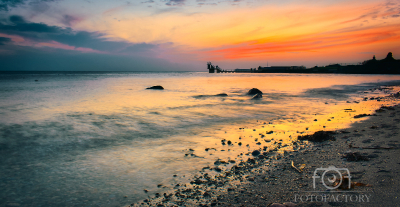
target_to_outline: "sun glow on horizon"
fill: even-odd
[[[250,62],[269,59],[280,61],[296,60],[310,63],[316,59],[325,57],[327,61],[353,61],[372,56],[371,54],[382,55],[390,51],[398,58],[400,54],[400,0],[383,2],[375,0],[363,1],[358,0],[344,1],[333,1],[303,2],[294,0],[289,2],[265,1],[218,2],[209,0],[202,4],[187,0],[178,2],[172,1],[165,2],[154,1],[148,4],[136,2],[132,3],[81,3],[81,7],[75,9],[77,2],[73,1],[63,1],[59,3],[67,11],[73,11],[74,15],[66,15],[48,20],[44,14],[32,17],[32,21],[50,23],[77,31],[85,31],[101,35],[104,41],[113,42],[126,42],[126,44],[148,44],[157,47],[146,51],[142,55],[148,55],[178,63],[201,62],[210,60],[215,61],[246,61]],[[85,52],[98,52],[97,48],[75,49],[84,47],[78,47],[54,40],[47,42],[39,42],[35,45]],[[113,51],[102,51],[105,53],[114,54],[125,49]],[[120,55],[128,55],[124,51]],[[84,15],[81,11],[88,11]]]

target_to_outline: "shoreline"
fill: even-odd
[[[379,184],[378,196],[372,196],[370,202],[361,205],[376,206],[381,204],[383,200],[373,198],[383,198],[379,192],[386,192],[392,188],[382,186],[373,177],[374,173],[383,173],[383,176],[394,178],[400,168],[400,159],[391,158],[391,164],[396,170],[383,168],[381,163],[388,163],[383,158],[396,156],[397,150],[400,146],[396,141],[399,135],[394,132],[389,136],[391,143],[386,143],[382,133],[395,129],[400,125],[400,106],[391,107],[385,106],[377,111],[375,116],[369,116],[358,123],[352,123],[350,128],[340,128],[334,136],[337,140],[318,143],[313,143],[306,141],[294,141],[292,145],[293,151],[281,151],[279,147],[273,149],[253,150],[246,161],[236,162],[232,160],[218,160],[214,163],[214,167],[206,167],[191,179],[189,183],[175,185],[174,190],[162,195],[157,193],[153,197],[129,206],[262,206],[266,206],[276,203],[294,202],[300,206],[357,206],[361,204],[327,202],[296,202],[296,195],[306,190],[312,190],[312,174],[315,168],[333,166],[340,168],[348,168],[350,172],[355,174],[355,181],[372,185],[372,187],[364,187],[368,193],[375,193],[375,185]],[[355,162],[343,161],[342,155],[349,150],[367,154],[369,161]],[[359,149],[349,149],[349,143],[359,148],[376,143],[395,145],[395,149]],[[225,171],[218,166],[234,165]],[[365,168],[378,166],[379,170],[371,171]],[[301,172],[291,166],[291,161],[297,169],[304,167]],[[388,204],[395,201],[388,196]],[[400,191],[399,187],[393,188],[393,192]],[[389,106],[395,103],[389,101]],[[394,124],[393,119],[399,120]],[[374,123],[374,126],[366,126]],[[369,137],[373,135],[378,138]],[[384,150],[388,152],[377,152]],[[395,185],[399,186],[397,180]],[[361,115],[357,113],[352,115]],[[378,122],[382,122],[379,126]]]
[[[273,166],[274,170],[270,170],[265,173],[256,173],[254,182],[244,184],[240,189],[222,195],[219,200],[223,206],[279,206],[284,207],[284,203],[290,202],[299,206],[392,206],[400,201],[399,193],[400,185],[398,179],[400,167],[399,151],[400,147],[398,130],[400,126],[400,104],[389,108],[384,107],[377,110],[376,115],[357,123],[335,135],[336,141],[313,142],[304,149],[287,154],[278,165]],[[330,166],[348,169],[352,177],[351,181],[361,183],[368,186],[356,186],[348,190],[328,190],[321,186],[317,186],[316,193],[313,187],[313,172],[319,168],[326,168]],[[343,197],[338,200],[328,200],[313,196],[329,196],[336,193]],[[351,152],[360,154],[364,159],[356,160],[344,157]],[[297,168],[305,166],[302,172],[298,172],[291,164],[292,160]],[[363,199],[360,196],[369,196]],[[352,195],[353,202],[349,199]]]

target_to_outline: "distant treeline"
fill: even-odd
[[[371,59],[365,61],[358,65],[348,65],[344,66],[339,64],[335,64],[329,65],[322,67],[318,67],[316,66],[312,68],[296,67],[292,66],[289,70],[289,68],[281,70],[269,70],[266,68],[261,68],[256,72],[263,73],[333,73],[356,74],[400,74],[400,60],[393,59],[393,55],[390,51],[386,58],[381,60],[376,60],[375,56]]]

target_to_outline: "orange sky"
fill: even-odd
[[[121,41],[133,44],[148,44],[157,46],[150,55],[159,58],[175,63],[204,65],[205,60],[223,63],[228,67],[256,67],[260,64],[270,63],[277,65],[293,64],[311,66],[319,64],[340,63],[357,63],[376,55],[378,59],[384,58],[388,52],[392,52],[395,58],[400,58],[400,1],[363,0],[311,1],[292,0],[283,2],[274,0],[268,1],[224,1],[220,2],[212,0],[199,1],[191,0],[169,0],[167,1],[150,1],[126,3],[101,1],[90,4],[78,1],[62,1],[58,3],[57,7],[67,11],[70,21],[66,24],[54,13],[49,12],[31,16],[30,21],[39,22],[62,27],[69,27],[77,31],[86,31],[101,34],[103,39],[109,41]],[[71,49],[69,45],[53,40],[45,43],[37,42],[31,44],[37,47],[50,47]],[[94,48],[79,47],[79,51],[86,52],[108,53],[104,51],[98,51]],[[24,10],[17,9],[13,11],[20,12]]]

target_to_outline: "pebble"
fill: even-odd
[[[260,155],[260,151],[256,150],[255,149],[252,153],[253,156],[257,156]]]

